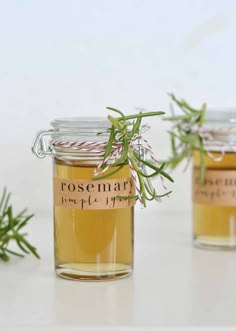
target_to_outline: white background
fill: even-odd
[[[163,199],[163,204],[151,203],[148,210],[136,212],[135,257],[135,270],[134,275],[120,282],[98,283],[77,283],[55,278],[53,268],[52,179],[52,159],[39,160],[31,152],[31,144],[36,131],[50,127],[50,121],[56,117],[94,115],[107,116],[106,106],[113,106],[131,113],[138,107],[169,112],[168,92],[173,92],[198,108],[204,100],[210,106],[236,106],[236,100],[236,45],[236,0],[34,0],[0,0],[0,191],[5,184],[13,194],[13,203],[17,210],[26,206],[37,215],[28,227],[30,241],[37,247],[41,257],[39,261],[31,256],[24,259],[13,258],[9,264],[1,264],[0,328],[5,331],[8,326],[29,330],[34,326],[69,330],[73,325],[77,329],[98,325],[103,329],[111,330],[113,326],[125,326],[156,329],[160,326],[235,326],[236,268],[234,252],[196,250],[191,245],[191,223],[190,172],[182,173],[184,165],[174,172],[175,184],[171,187],[174,191],[169,199]],[[152,129],[146,134],[158,158],[166,158],[170,152],[167,133],[168,124],[157,118],[151,120]]]
[[[235,43],[236,27],[236,0],[132,0],[107,1],[103,0],[63,0],[30,0],[0,0],[0,145],[1,149],[0,180],[0,189],[5,185],[14,193],[13,200],[17,208],[29,206],[32,211],[41,214],[50,214],[52,205],[51,182],[51,159],[40,160],[31,154],[31,142],[37,130],[49,127],[50,121],[56,117],[92,115],[107,115],[105,106],[113,106],[131,113],[135,111],[135,107],[142,107],[148,110],[164,110],[168,113],[169,109],[167,92],[175,92],[177,96],[183,97],[197,107],[205,100],[209,106],[234,106],[236,102],[235,83],[236,71],[235,67],[236,51]],[[190,209],[190,173],[182,174],[182,168],[173,174],[175,179],[174,192],[170,198],[164,200],[162,204],[151,204],[149,208],[164,211],[181,211]],[[168,154],[168,138],[165,131],[169,126],[156,118],[152,123],[152,129],[147,135],[158,158],[165,158]]]

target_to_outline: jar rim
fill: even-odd
[[[67,118],[58,118],[54,119],[51,123],[51,125],[54,129],[58,131],[62,131],[66,130],[68,131],[73,130],[71,131],[80,130],[87,130],[91,132],[96,131],[104,131],[108,129],[111,125],[110,121],[105,117],[69,117]]]
[[[206,113],[205,120],[203,127],[205,129],[211,131],[216,131],[220,130],[220,131],[224,130],[227,131],[236,132],[236,108],[209,108]]]
[[[207,109],[205,120],[205,123],[216,122],[228,123],[232,123],[236,125],[236,108],[224,108],[226,109],[218,108],[211,108]]]

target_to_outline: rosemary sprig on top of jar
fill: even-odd
[[[207,157],[216,162],[221,162],[226,151],[235,151],[234,141],[229,143],[226,138],[222,140],[222,136],[227,135],[227,133],[234,132],[235,129],[230,127],[224,128],[221,123],[221,117],[217,118],[213,127],[209,126],[208,122],[211,121],[211,114],[215,114],[214,110],[207,112],[206,102],[202,104],[201,108],[197,109],[193,107],[183,99],[178,99],[174,94],[170,94],[171,101],[177,106],[181,113],[177,115],[172,104],[169,106],[172,114],[170,117],[165,117],[164,120],[171,122],[172,126],[168,132],[170,136],[171,148],[171,156],[166,161],[166,167],[170,169],[175,169],[178,165],[184,161],[186,161],[185,169],[187,168],[195,153],[199,153],[200,173],[199,181],[202,186],[204,184],[206,168],[205,162]],[[229,120],[230,122],[230,117],[233,113],[225,111],[229,116]],[[220,111],[216,111],[216,113],[220,114]]]
[[[143,138],[141,133],[142,129],[142,118],[163,115],[164,115],[164,112],[148,112],[131,115],[125,115],[122,111],[108,106],[107,109],[116,113],[120,116],[116,117],[108,114],[108,118],[111,123],[111,128],[108,129],[110,135],[104,154],[104,158],[97,167],[95,171],[96,180],[108,178],[121,170],[124,166],[129,165],[136,185],[137,194],[133,196],[124,197],[118,196],[119,198],[128,199],[139,199],[139,200],[145,208],[147,201],[158,200],[162,197],[169,195],[171,191],[166,192],[163,194],[158,194],[156,190],[151,183],[151,179],[157,176],[161,176],[162,182],[165,178],[173,183],[173,179],[164,171],[165,163],[160,164],[154,156],[152,149],[147,140]],[[119,166],[113,171],[106,174],[107,168]]]
[[[200,155],[200,183],[203,184],[205,175],[205,158],[206,152],[204,144],[204,139],[208,137],[202,128],[204,123],[206,112],[206,106],[205,102],[200,109],[196,109],[191,106],[184,100],[177,99],[174,94],[170,94],[171,101],[176,105],[177,105],[181,113],[180,115],[176,115],[175,111],[171,103],[170,107],[172,115],[163,119],[171,122],[172,126],[168,132],[170,136],[171,146],[171,156],[167,159],[166,164],[170,169],[174,169],[181,163],[186,160],[187,163],[185,169],[186,169],[192,158],[195,151],[199,151]]]

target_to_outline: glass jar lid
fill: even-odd
[[[79,135],[80,131],[97,132],[103,131],[108,129],[107,128],[111,126],[110,122],[107,118],[103,117],[74,117],[70,118],[62,118],[56,119],[51,122],[51,126],[56,130],[61,131],[65,130],[68,131],[77,131]]]
[[[205,120],[204,128],[205,128],[210,131],[212,130],[225,129],[227,130],[232,129],[236,130],[236,108],[228,109],[219,109],[221,110],[215,109],[211,109],[211,108],[207,110]]]
[[[87,144],[92,143],[107,143],[109,136],[109,129],[111,126],[111,122],[107,118],[103,117],[75,117],[73,118],[66,118],[56,119],[51,122],[52,129],[48,130],[43,130],[38,132],[32,146],[32,151],[37,156],[41,158],[45,157],[46,155],[65,154],[71,153],[76,154],[76,144],[83,142]]]
[[[226,149],[230,150],[232,146],[236,147],[236,108],[231,108],[213,109],[209,108],[206,113],[205,121],[203,126],[203,130],[209,134],[209,138],[206,142],[206,146],[210,147],[210,146],[214,147],[218,146],[222,143],[222,146]]]
[[[68,118],[56,119],[50,123],[53,128],[52,140],[58,140],[78,142],[79,141],[107,141],[109,132],[108,130],[111,126],[110,122],[107,118],[103,117],[76,117],[72,118]]]

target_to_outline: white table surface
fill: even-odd
[[[191,215],[187,213],[179,214],[175,213],[163,214],[146,210],[136,212],[135,245],[135,270],[131,277],[121,280],[106,282],[79,282],[60,279],[54,275],[53,264],[53,241],[52,220],[48,217],[36,217],[29,228],[31,240],[38,248],[42,258],[39,261],[30,256],[24,259],[13,258],[9,264],[0,263],[0,328],[4,330],[8,327],[12,330],[26,330],[36,327],[48,330],[88,330],[98,329],[102,330],[133,329],[144,330],[167,326],[173,327],[192,326],[236,326],[236,252],[198,250],[192,247],[191,238]]]

